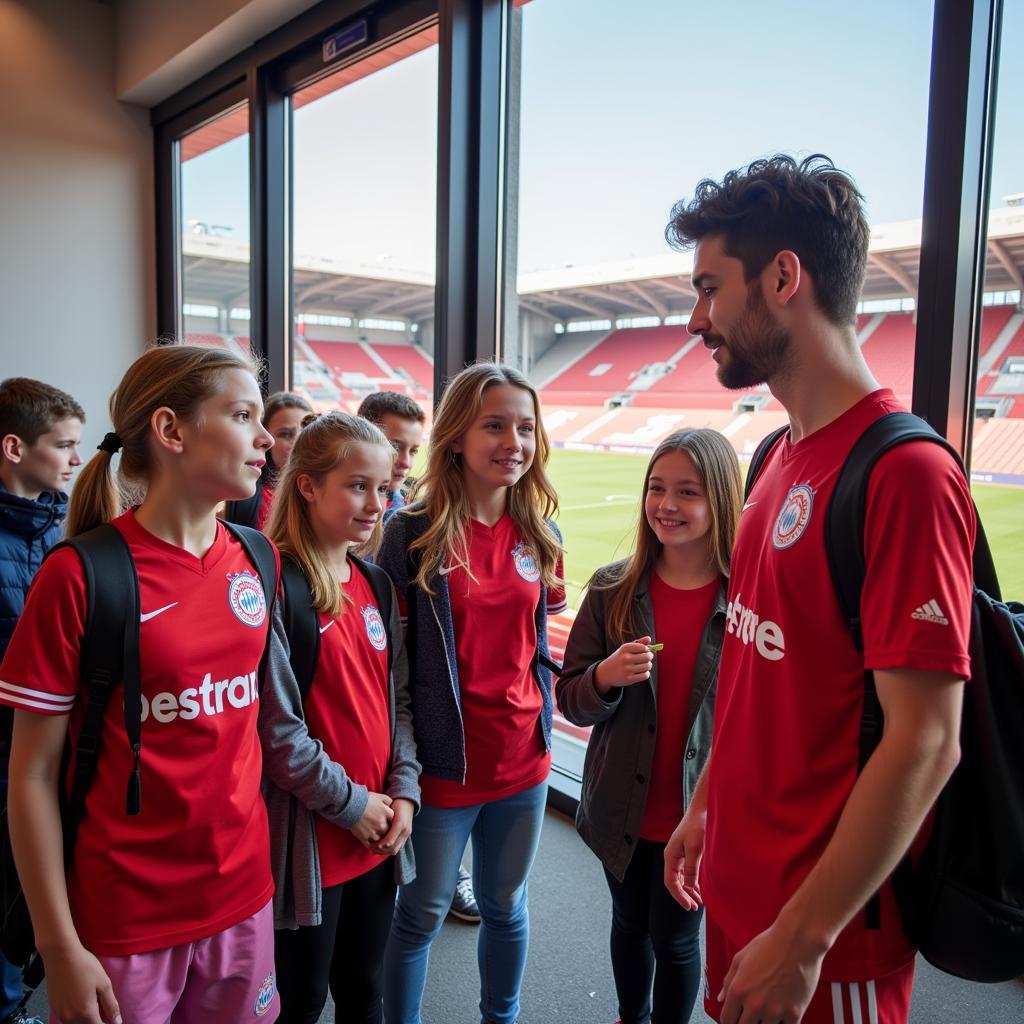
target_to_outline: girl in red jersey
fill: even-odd
[[[473,841],[473,882],[482,917],[479,950],[482,1019],[493,1024],[511,1024],[516,1019],[528,941],[527,878],[539,841],[549,772],[552,711],[550,676],[538,659],[547,653],[547,615],[566,606],[561,581],[561,537],[550,519],[558,503],[546,473],[549,449],[536,392],[519,372],[492,362],[466,367],[449,383],[433,423],[427,469],[414,488],[411,504],[388,520],[380,562],[406,600],[414,730],[422,772],[423,805],[416,826],[417,878],[401,888],[385,962],[387,1024],[418,1024],[430,945],[448,912],[467,838]]]
[[[270,451],[254,496],[244,501],[227,502],[224,519],[265,530],[269,521],[278,482],[287,464],[289,456],[305,417],[313,412],[311,405],[302,395],[288,391],[279,391],[269,396],[265,403],[262,422],[274,439],[274,447]]]
[[[275,611],[275,633],[283,642],[284,659],[271,655],[259,721],[264,746],[275,882],[276,963],[282,1003],[281,1022],[311,1024],[319,1021],[330,987],[339,1024],[380,1024],[382,960],[394,910],[396,881],[410,881],[415,875],[408,839],[420,796],[407,688],[408,674],[397,601],[384,571],[353,556],[352,548],[377,549],[395,453],[386,436],[374,424],[341,411],[309,419],[298,437],[280,485],[268,531],[286,557],[285,600],[299,606]],[[312,679],[299,680],[287,658],[290,652],[286,626],[297,614],[308,614],[320,637]],[[390,620],[374,592],[389,593]]]
[[[259,421],[263,404],[253,366],[239,355],[216,349],[170,345],[150,349],[130,367],[111,399],[112,432],[84,470],[72,496],[68,530],[72,537],[110,520],[128,546],[139,580],[142,748],[128,746],[124,702],[115,690],[105,709],[102,745],[66,879],[58,794],[64,740],[78,736],[86,698],[78,673],[87,602],[83,565],[74,549],[59,550],[40,568],[0,671],[0,701],[16,710],[8,802],[14,852],[47,974],[52,1023],[77,1024],[155,1024],[276,1018],[268,826],[259,788],[262,761],[257,731],[257,675],[270,623],[263,587],[241,544],[213,514],[218,503],[251,495],[273,440]],[[120,496],[111,471],[112,455],[120,449],[120,476],[142,497],[139,506],[119,515]],[[124,787],[135,763],[141,770],[141,813],[127,816]]]
[[[622,1024],[687,1024],[700,981],[699,911],[683,911],[663,885],[663,850],[687,804],[710,750],[715,684],[725,625],[726,585],[742,493],[736,455],[726,438],[714,430],[682,430],[662,440],[648,464],[634,553],[596,572],[572,628],[557,692],[559,711],[573,724],[594,727],[588,746],[577,823],[580,834],[603,863],[612,899],[611,957]]]

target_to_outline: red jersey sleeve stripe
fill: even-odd
[[[0,702],[17,707],[23,707],[51,714],[68,714],[74,705],[75,695],[57,695],[20,686],[0,680]]]

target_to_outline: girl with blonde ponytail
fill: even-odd
[[[527,878],[539,840],[551,760],[551,678],[542,661],[547,655],[547,616],[566,607],[561,577],[561,536],[551,520],[558,500],[546,473],[549,448],[536,392],[519,371],[493,362],[466,367],[449,383],[434,420],[426,471],[412,492],[412,504],[388,519],[380,562],[406,600],[412,681],[412,712],[418,755],[423,766],[423,806],[417,821],[417,879],[401,888],[385,964],[387,1024],[418,1024],[429,950],[449,908],[467,838],[473,841],[473,886],[480,909],[481,1013],[488,1024],[510,1024],[516,1019],[528,941]]]
[[[268,531],[284,555],[284,594],[275,611],[275,631],[287,658],[271,658],[261,706],[260,730],[264,745],[275,883],[276,960],[284,1023],[313,1024],[319,1020],[330,988],[343,1019],[378,1024],[382,1021],[381,982],[383,952],[391,924],[397,883],[415,876],[408,841],[419,799],[418,773],[409,708],[407,672],[397,600],[386,573],[354,555],[353,549],[377,549],[395,453],[386,436],[374,424],[341,411],[308,418],[297,438],[278,489]],[[295,644],[313,642],[317,653],[311,670],[304,650],[295,659],[289,629],[302,616],[312,620]]]
[[[102,744],[66,876],[59,799],[62,754],[68,737],[74,750],[91,696],[78,676],[89,605],[83,564],[72,547],[57,550],[41,567],[0,670],[0,702],[16,709],[9,786],[9,817],[14,853],[47,975],[51,1021],[160,1024],[170,1021],[221,1020],[276,1019],[268,826],[259,786],[262,762],[257,730],[258,674],[270,623],[264,585],[239,536],[214,518],[218,503],[252,495],[273,439],[261,425],[262,401],[254,366],[224,350],[172,344],[151,349],[131,365],[110,401],[113,428],[83,472],[70,503],[69,535],[116,531],[135,565],[141,614],[137,623],[141,684],[141,743],[128,743],[128,700],[114,691],[103,709]],[[134,762],[142,797],[126,809],[124,783]]]

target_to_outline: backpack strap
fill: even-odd
[[[825,529],[826,554],[835,593],[856,649],[863,653],[863,635],[860,605],[866,570],[864,535],[870,475],[879,458],[895,447],[913,441],[927,441],[944,447],[963,469],[959,453],[923,419],[907,412],[894,412],[879,418],[866,429],[854,445],[843,464],[826,510]],[[858,773],[863,769],[882,737],[883,714],[875,685],[873,671],[864,671],[864,699],[859,732]],[[998,594],[998,582],[985,536],[978,518],[974,560],[975,581],[985,580],[985,588],[993,584]],[[880,899],[876,892],[865,906],[866,926],[872,929],[880,928]],[[905,857],[895,874],[905,877],[910,866]]]
[[[257,570],[262,586],[267,608],[268,626],[266,643],[258,671],[259,686],[262,687],[269,651],[272,628],[270,622],[276,602],[278,578],[278,564],[275,546],[260,530],[222,519],[226,528],[240,543],[251,565]]]
[[[299,689],[301,700],[304,705],[310,691],[318,662],[320,650],[320,635],[317,614],[311,603],[312,598],[310,585],[298,562],[290,555],[284,554],[281,564],[281,580],[284,597],[283,615],[285,630],[289,644],[289,661]]]
[[[748,497],[768,455],[778,442],[790,429],[788,424],[780,427],[762,439],[755,451],[748,466],[744,490],[744,499]]]
[[[53,547],[49,554],[63,547],[74,548],[82,563],[85,577],[87,609],[80,660],[80,676],[87,695],[81,730],[75,746],[74,765],[64,819],[65,868],[70,868],[77,832],[85,811],[86,796],[95,775],[105,712],[111,691],[123,681],[125,727],[134,758],[126,802],[128,815],[140,813],[141,673],[139,654],[140,603],[138,574],[127,543],[117,527],[105,524]]]
[[[349,555],[350,559],[363,573],[369,582],[376,602],[384,621],[387,637],[388,674],[389,678],[393,669],[394,655],[391,637],[392,594],[393,590],[390,578],[385,571],[373,563],[367,562],[353,555]]]
[[[539,664],[551,672],[556,678],[562,674],[563,666],[548,656],[542,653],[538,647],[538,660]]]
[[[256,529],[257,525],[259,509],[262,501],[264,486],[262,476],[257,482],[254,494],[248,498],[240,500],[227,502],[224,519],[228,523]]]

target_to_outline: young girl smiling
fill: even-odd
[[[561,537],[550,520],[558,505],[546,472],[549,449],[536,392],[520,373],[502,365],[483,363],[467,367],[449,383],[433,424],[427,470],[413,491],[412,504],[388,521],[380,564],[390,574],[407,605],[414,731],[422,770],[423,805],[416,824],[417,879],[401,889],[385,962],[387,1024],[418,1024],[430,946],[448,911],[467,838],[473,842],[473,882],[482,917],[479,950],[482,1019],[490,1024],[510,1024],[516,1019],[528,941],[527,878],[539,841],[549,773],[552,711],[550,676],[538,661],[547,651],[547,615],[566,606],[561,581]]]
[[[687,1024],[700,980],[699,911],[684,911],[663,886],[663,850],[685,808],[710,750],[715,684],[725,622],[725,595],[732,545],[742,500],[737,457],[725,437],[712,430],[685,430],[670,435],[657,447],[647,467],[635,549],[627,559],[597,570],[571,630],[557,693],[560,712],[573,724],[594,727],[588,746],[577,823],[580,834],[602,861],[612,898],[611,953],[621,1024],[645,1024],[653,1018],[659,1024]]]

